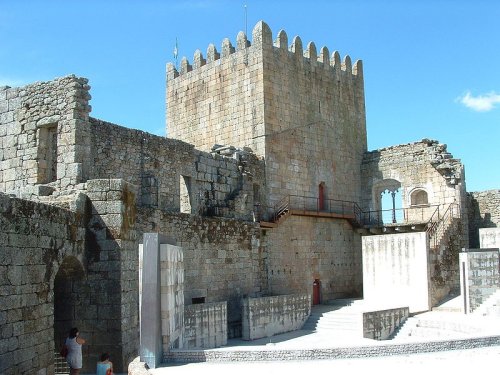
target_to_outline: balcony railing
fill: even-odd
[[[258,207],[258,211],[257,220],[265,220],[273,222],[277,222],[279,218],[288,213],[292,213],[298,215],[303,215],[336,217],[349,219],[361,224],[361,211],[356,202],[331,199],[321,199],[316,197],[312,197],[293,195],[288,195],[279,201],[276,205],[269,209],[262,207]]]
[[[427,205],[413,206],[406,208],[393,209],[373,211],[362,211],[356,202],[331,199],[321,199],[317,197],[311,197],[295,195],[288,195],[283,198],[276,204],[272,207],[267,207],[257,206],[255,211],[256,221],[278,222],[280,218],[290,213],[296,215],[343,218],[350,220],[355,225],[370,227],[377,227],[395,225],[425,224],[428,231],[432,234],[433,229],[444,217],[453,213],[451,205]]]

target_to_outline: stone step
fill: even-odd
[[[302,329],[320,332],[328,332],[328,334],[337,337],[350,336],[357,335],[362,336],[362,316],[359,308],[353,307],[355,301],[351,300],[336,300],[335,302],[327,305],[321,305],[313,306],[311,314]]]

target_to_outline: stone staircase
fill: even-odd
[[[327,334],[333,338],[344,338],[342,339],[363,338],[362,315],[361,302],[357,300],[352,300],[347,299],[343,300],[336,300],[329,304],[318,305],[312,306],[311,314],[301,329]]]
[[[439,316],[438,313],[432,313],[429,315],[425,313],[418,316],[408,318],[404,324],[391,335],[392,336],[388,339],[400,341],[417,340],[419,341],[466,338],[476,331],[476,328],[470,325],[460,321],[450,320],[448,316]]]
[[[471,314],[481,316],[487,316],[500,317],[500,289],[494,293],[482,304]]]

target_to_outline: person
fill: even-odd
[[[113,375],[113,364],[110,360],[110,357],[108,353],[103,353],[100,358],[100,360],[97,364],[96,375]]]
[[[69,331],[69,334],[65,341],[65,345],[68,349],[68,353],[66,359],[67,363],[70,368],[70,375],[79,375],[82,367],[82,346],[85,342],[84,338],[79,337],[79,330],[75,327]]]

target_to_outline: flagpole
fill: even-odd
[[[177,37],[176,37],[174,50],[173,53],[175,61],[175,67],[177,71],[178,69],[178,44]]]

